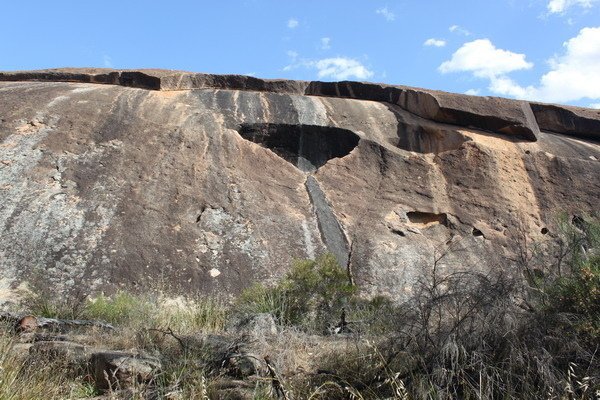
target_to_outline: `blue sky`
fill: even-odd
[[[413,86],[463,93],[533,99],[600,108],[600,0],[362,0],[321,0],[285,1],[281,0],[199,1],[171,0],[167,2],[131,0],[94,2],[57,0],[31,1],[5,1],[0,29],[0,70],[12,70],[80,66],[124,68],[162,68],[214,73],[252,74],[258,77],[312,80],[361,80]]]

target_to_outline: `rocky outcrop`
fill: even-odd
[[[589,109],[577,107],[552,105],[552,104],[531,103],[531,106],[537,121],[541,129],[547,131],[576,136],[591,139],[600,139],[600,110]]]
[[[398,105],[403,109],[419,116],[433,121],[462,126],[467,126],[516,136],[535,141],[539,130],[527,103],[500,98],[478,97],[418,89],[408,87],[352,82],[311,82],[306,90],[306,94],[323,96],[340,97],[383,102]]]
[[[498,98],[476,97],[405,87],[355,82],[311,82],[272,80],[264,80],[248,76],[228,75],[211,75],[162,70],[118,71],[95,69],[65,69],[53,70],[0,73],[0,80],[13,81],[58,81],[112,84],[154,90],[166,90],[217,89],[257,91],[349,98],[361,100],[369,100],[400,105],[404,109],[425,118],[440,122],[472,127],[520,136],[534,141],[539,130],[531,114],[528,103]]]
[[[265,80],[249,76],[233,75],[216,75],[157,69],[137,70],[119,70],[90,68],[66,69],[0,72],[0,81],[36,81],[92,83],[109,84],[153,90],[172,91],[203,89],[215,89],[255,91],[345,98],[383,102],[398,105],[409,112],[434,121],[498,132],[535,141],[540,128],[548,131],[578,135],[599,139],[599,112],[583,108],[526,102],[494,97],[469,96],[401,86],[346,81],[338,82],[316,82],[277,80]]]
[[[157,289],[176,292],[198,291],[232,296],[255,281],[272,282],[284,275],[294,259],[310,258],[332,251],[366,295],[385,294],[399,299],[409,294],[422,273],[431,267],[432,254],[450,247],[453,254],[443,259],[445,268],[495,268],[514,259],[524,239],[549,242],[556,233],[552,222],[558,213],[578,214],[598,212],[600,185],[600,148],[595,111],[494,98],[465,96],[421,89],[356,82],[325,83],[276,80],[155,70],[128,71],[71,69],[0,73],[0,271],[0,300],[13,299],[21,284],[66,291],[84,287],[89,292]]]

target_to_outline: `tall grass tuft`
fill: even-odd
[[[56,372],[63,370],[59,363],[36,362],[29,359],[20,351],[15,348],[18,344],[3,330],[0,334],[0,400],[38,400],[42,398],[49,400],[55,400],[72,398],[78,393],[80,388],[79,383],[74,381],[66,374]]]

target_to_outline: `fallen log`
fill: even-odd
[[[2,312],[0,315],[0,322],[4,322],[9,324],[18,332],[32,332],[40,329],[58,331],[66,331],[74,328],[85,327],[95,327],[108,330],[114,330],[115,328],[110,324],[101,321],[72,319],[62,319],[39,317],[31,315],[6,312]]]

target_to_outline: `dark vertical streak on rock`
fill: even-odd
[[[341,266],[347,266],[349,261],[349,249],[348,242],[339,222],[335,216],[328,201],[317,180],[310,174],[305,183],[306,188],[317,218],[319,230],[324,243],[329,251],[334,254]]]
[[[346,269],[347,271],[349,282],[352,286],[355,286],[355,282],[353,270],[352,259],[352,255],[354,248],[354,241],[351,241],[349,245],[348,258]]]

